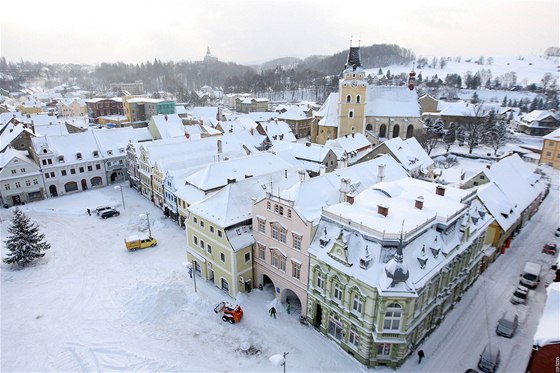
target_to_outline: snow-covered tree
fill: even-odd
[[[488,116],[485,124],[485,128],[484,132],[483,139],[484,144],[490,147],[494,150],[494,155],[497,155],[497,151],[508,142],[509,137],[507,131],[507,125],[505,121],[497,119],[494,115],[490,115],[494,112],[490,112]]]
[[[472,154],[473,149],[478,146],[482,143],[482,139],[484,132],[487,113],[485,111],[482,104],[475,104],[472,112],[467,121],[461,123],[461,135],[469,150],[469,154]],[[456,137],[459,139],[459,129]]]
[[[457,138],[457,126],[455,122],[450,122],[447,129],[446,129],[444,134],[442,140],[446,148],[446,152],[450,152],[449,151],[451,147],[455,142]]]
[[[444,123],[440,120],[434,120],[428,116],[424,123],[424,133],[420,136],[421,138],[419,142],[429,155],[439,144],[444,133]]]
[[[50,244],[44,242],[45,237],[44,233],[40,233],[37,223],[31,222],[29,217],[24,214],[20,209],[16,208],[11,221],[11,225],[8,229],[10,236],[4,241],[7,248],[10,252],[7,257],[3,259],[4,263],[9,264],[17,264],[22,267],[28,264],[34,260],[45,255],[44,251],[50,249]]]

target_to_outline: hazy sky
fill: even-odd
[[[508,56],[540,54],[549,46],[559,46],[559,1],[433,1],[429,0],[405,1],[346,0],[342,1],[226,1],[144,0],[40,0],[7,1],[1,5],[0,54],[10,61],[28,60],[55,63],[141,62],[157,58],[164,61],[201,60],[208,46],[220,60],[242,63],[256,63],[287,56],[304,57],[316,54],[325,55],[341,51],[349,46],[351,35],[355,43],[361,38],[361,45],[392,43],[411,49],[418,55],[457,56]]]

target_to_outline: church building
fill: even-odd
[[[319,111],[316,113],[311,132],[311,141],[316,143],[323,144],[329,139],[333,139],[354,133],[362,133],[375,145],[392,138],[399,137],[404,139],[412,137],[422,128],[417,92],[404,86],[376,86],[368,85],[366,78],[366,72],[360,61],[360,47],[350,47],[348,58],[343,71],[338,93],[331,93]]]

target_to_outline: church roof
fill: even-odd
[[[354,66],[359,67],[361,67],[360,59],[360,55],[359,51],[360,47],[350,47],[346,67],[350,68]]]

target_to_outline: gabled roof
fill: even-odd
[[[332,150],[328,147],[322,145],[311,143],[306,144],[294,142],[276,141],[269,151],[282,156],[291,156],[299,160],[305,160],[320,163],[324,162],[325,159]]]
[[[297,182],[299,176],[296,169],[292,167],[287,167],[286,169],[273,171],[255,176],[247,179],[243,179],[227,185],[218,192],[203,200],[189,207],[189,211],[222,227],[226,228],[235,224],[251,219],[252,213],[253,197],[258,198],[264,197],[266,193],[278,188],[283,189]]]
[[[543,136],[543,139],[548,140],[560,141],[560,128],[558,129],[557,129],[545,136]]]
[[[422,167],[424,170],[433,165],[434,162],[414,137],[404,140],[398,137],[386,141],[379,145],[381,146],[385,145],[390,150],[392,154],[397,160],[406,170],[410,171]]]
[[[257,153],[257,154],[245,157],[237,158],[225,161],[208,164],[202,169],[186,178],[186,182],[204,191],[212,190],[223,186],[227,184],[229,178],[233,178],[237,180],[242,180],[248,175],[257,176],[276,171],[290,169],[294,167],[276,155],[269,153]]]
[[[417,93],[405,87],[367,86],[365,116],[390,117],[420,117],[420,108]]]
[[[278,119],[287,120],[305,120],[309,119],[304,111],[299,107],[295,106],[291,106],[287,111],[283,113],[278,115]]]
[[[558,318],[559,313],[560,314],[560,282],[552,282],[547,288],[547,298],[542,315],[533,338],[535,345],[542,347],[546,345],[560,343],[560,332]]]
[[[137,142],[152,140],[152,137],[147,128],[142,128],[122,127],[124,128],[102,129],[96,129],[92,130],[94,136],[101,152],[104,157],[109,156],[108,151],[112,151],[112,156],[116,157],[125,155],[126,150],[126,146],[130,141]]]
[[[100,151],[92,131],[87,131],[66,135],[50,135],[32,138],[33,146],[37,154],[41,154],[42,145],[46,145],[50,149],[55,157],[63,156],[65,164],[80,163],[87,161],[94,161],[93,151]],[[81,159],[76,158],[79,152],[81,155]]]
[[[274,141],[278,140],[279,141],[296,142],[297,140],[290,127],[286,122],[282,121],[270,121],[268,122],[261,123],[261,125],[270,140],[270,141]]]
[[[521,119],[526,122],[541,121],[550,117],[558,121],[560,121],[560,115],[557,113],[552,112],[548,110],[534,110],[524,115],[523,115]]]
[[[338,127],[338,109],[339,93],[330,93],[327,99],[323,105],[315,114],[318,117],[322,117],[318,123],[319,126]]]
[[[495,183],[490,182],[478,188],[477,194],[480,200],[482,201],[489,212],[495,219],[499,226],[506,232],[520,217],[520,210],[514,201],[511,201]]]
[[[39,170],[39,168],[35,162],[27,156],[27,151],[21,151],[14,149],[10,147],[7,147],[6,150],[0,153],[0,170],[4,168],[10,162],[15,158],[24,163],[32,166],[35,170]]]
[[[150,122],[153,123],[158,132],[162,138],[183,137],[185,136],[185,126],[184,126],[181,118],[176,114],[160,114],[152,116]]]

